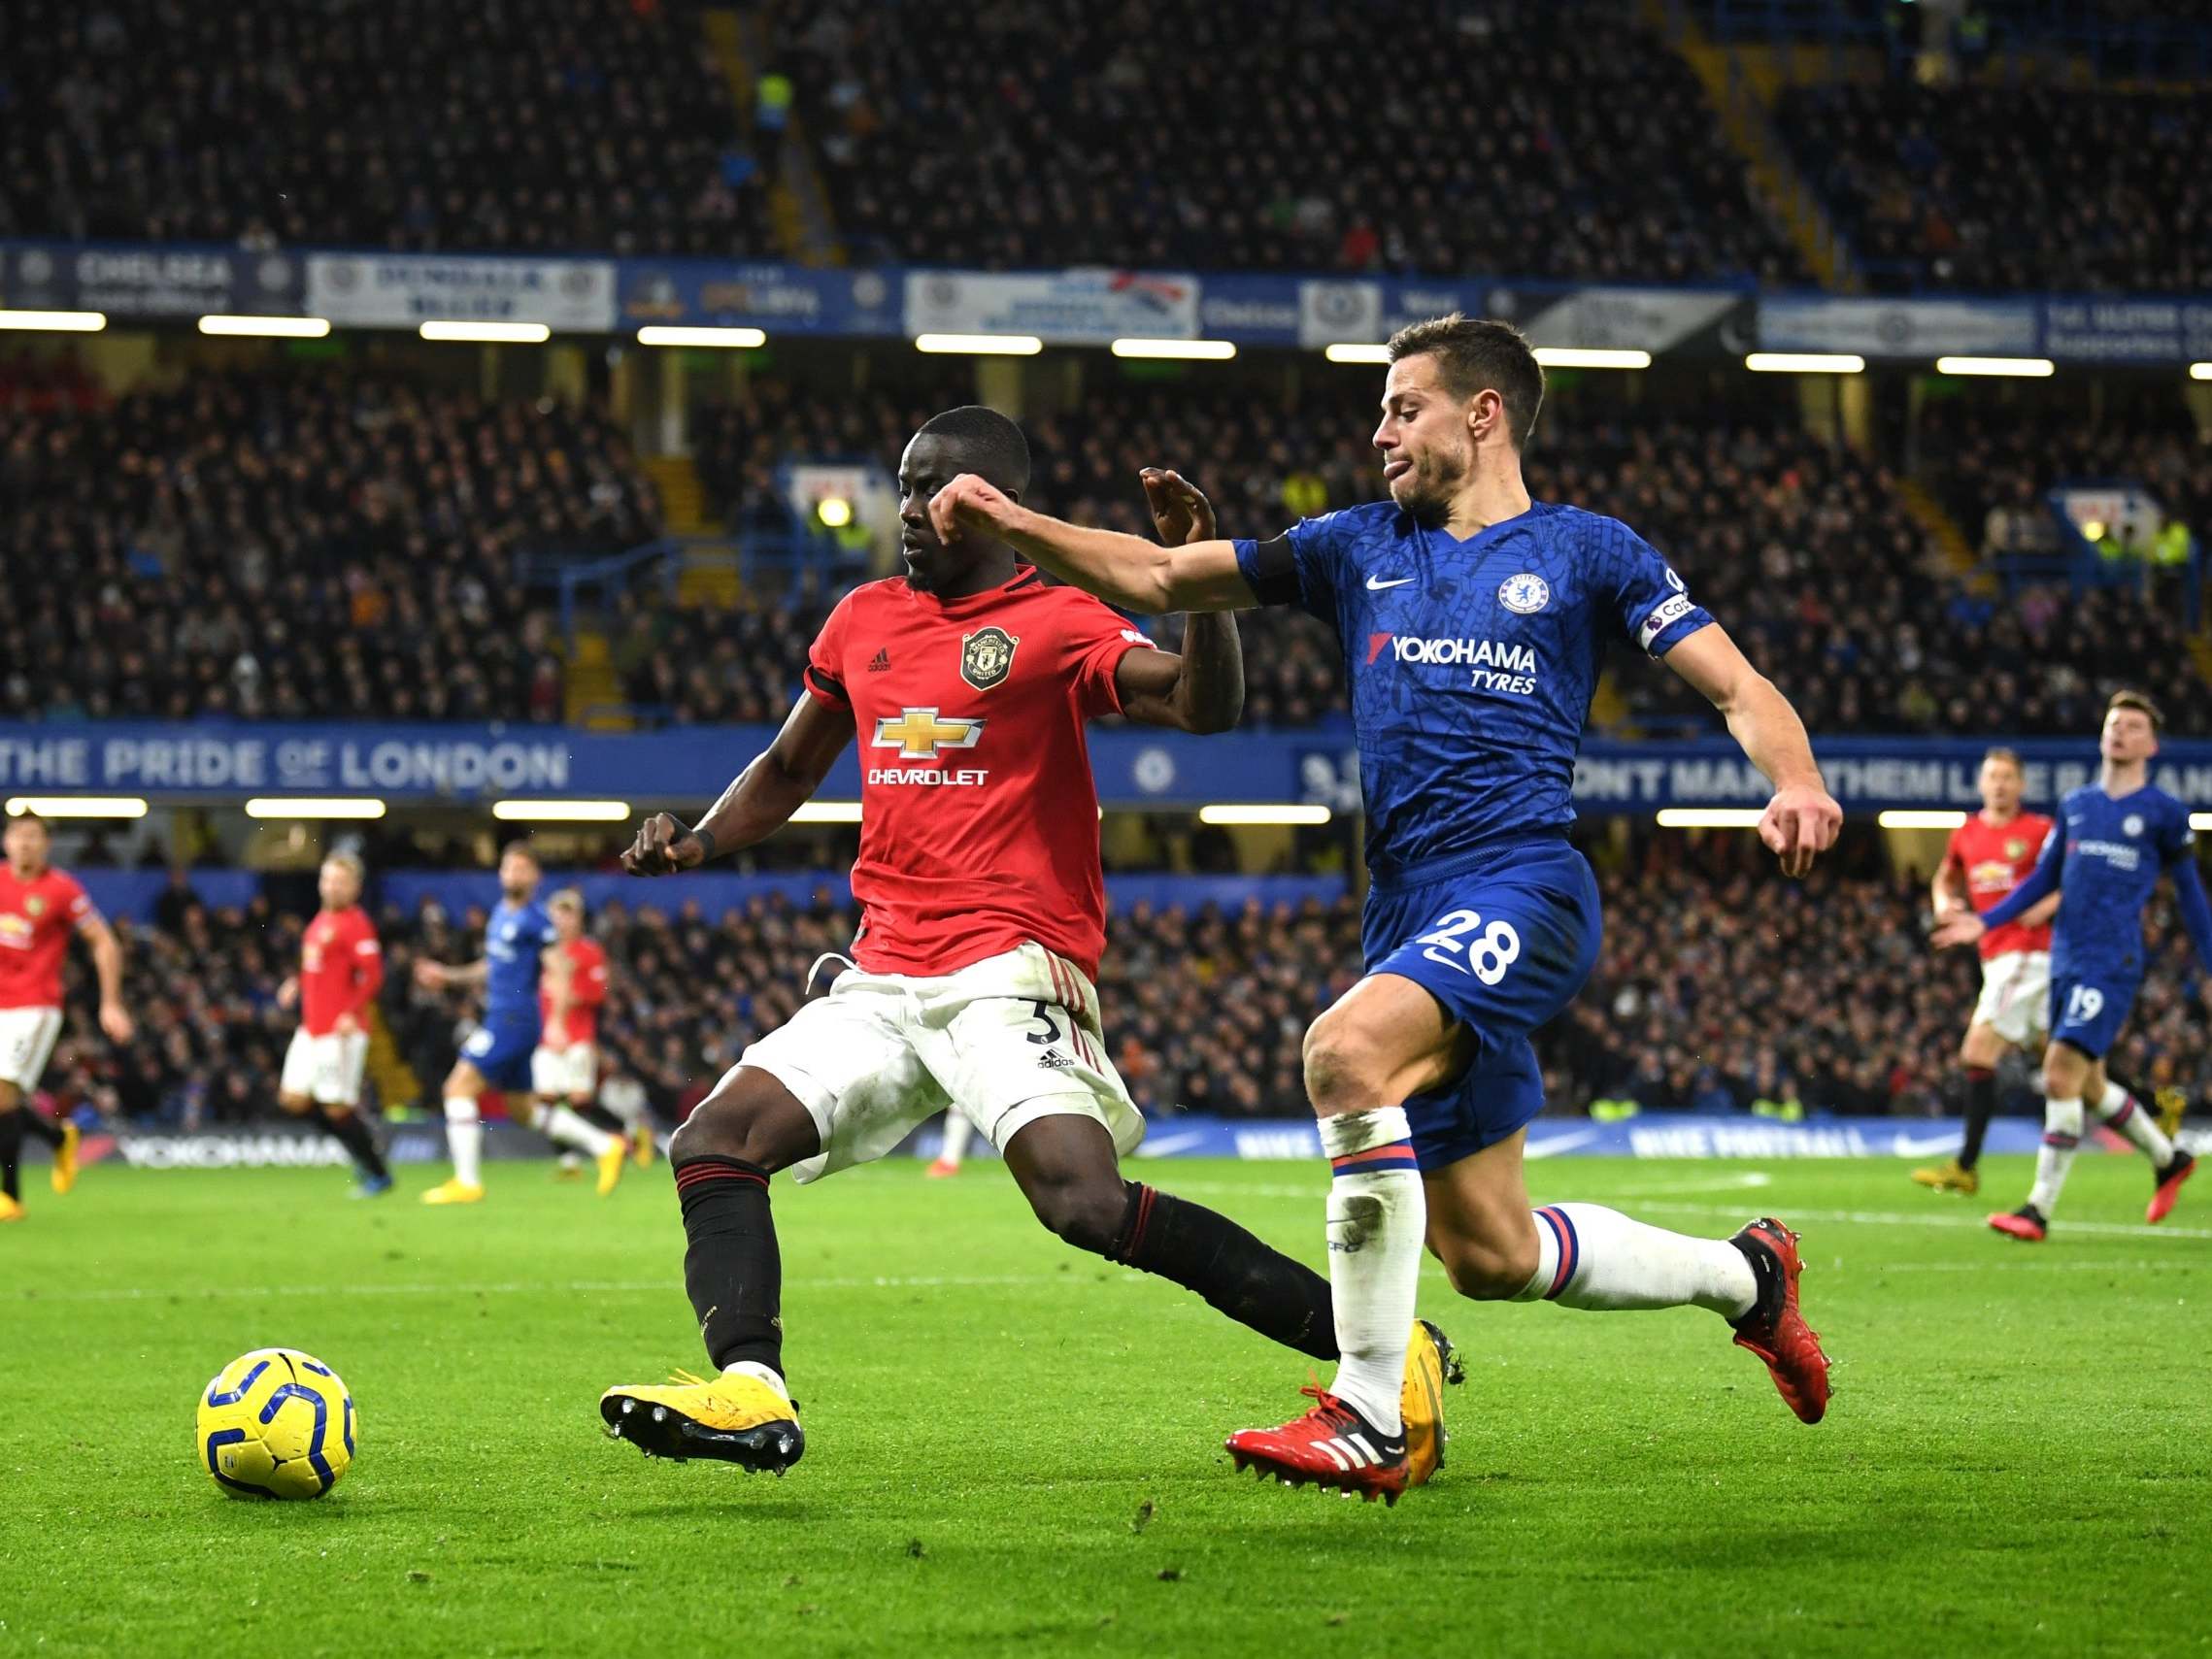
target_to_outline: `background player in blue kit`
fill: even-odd
[[[2052,941],[2049,1040],[2044,1058],[2045,1128],[2032,1193],[2021,1210],[1990,1217],[1990,1226],[2025,1241],[2042,1241],[2084,1131],[2086,1102],[2152,1160],[2156,1186],[2145,1216],[2152,1224],[2165,1219],[2195,1166],[2191,1154],[2176,1148],[2147,1111],[2106,1076],[2104,1059],[2127,1017],[2146,971],[2143,914],[2162,871],[2171,877],[2182,919],[2200,963],[2212,974],[2212,914],[2195,862],[2189,810],[2177,798],[2148,783],[2148,763],[2157,751],[2161,715],[2148,696],[2123,690],[2111,698],[2101,730],[2101,779],[2065,796],[2032,871],[2009,896],[1981,915],[1958,914],[1944,921],[1931,936],[1938,946],[1971,944],[2055,891],[2061,893]]]
[[[1451,316],[1399,331],[1374,438],[1391,499],[1305,521],[1277,539],[1165,547],[1043,518],[971,477],[947,485],[931,507],[941,534],[986,528],[1055,573],[1123,607],[1152,614],[1295,603],[1335,626],[1345,652],[1369,831],[1364,979],[1315,1022],[1305,1044],[1306,1082],[1333,1166],[1327,1231],[1341,1363],[1332,1387],[1293,1423],[1231,1438],[1231,1452],[1286,1478],[1391,1495],[1404,1483],[1397,1395],[1424,1236],[1463,1294],[1604,1310],[1702,1305],[1726,1316],[1802,1419],[1818,1420],[1827,1401],[1827,1360],[1796,1311],[1794,1235],[1767,1218],[1724,1241],[1683,1238],[1589,1204],[1529,1209],[1521,1160],[1525,1125],[1542,1107],[1541,1078],[1529,1036],[1577,994],[1596,955],[1599,903],[1590,868],[1568,843],[1573,767],[1606,645],[1625,636],[1708,695],[1777,792],[1759,828],[1793,876],[1832,844],[1842,814],[1822,784],[1800,721],[1649,546],[1619,521],[1529,499],[1520,463],[1543,396],[1543,373],[1525,340],[1509,325]]]
[[[482,1125],[478,1099],[488,1088],[526,1098],[531,1086],[531,1058],[541,1037],[539,983],[544,954],[558,939],[551,914],[535,896],[543,873],[537,858],[526,843],[513,842],[503,848],[497,872],[503,899],[486,925],[485,957],[462,967],[423,961],[417,969],[418,979],[428,988],[482,985],[486,988],[482,1022],[465,1042],[444,1086],[444,1107],[454,1176],[422,1195],[422,1203],[439,1205],[480,1202],[485,1193],[481,1176]]]

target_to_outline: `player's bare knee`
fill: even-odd
[[[1028,1193],[1036,1217],[1046,1228],[1070,1245],[1093,1254],[1107,1254],[1118,1237],[1127,1205],[1127,1190],[1117,1173],[1075,1173],[1033,1183]]]
[[[309,1112],[312,1103],[309,1097],[302,1095],[285,1095],[280,1094],[279,1101],[280,1109],[290,1115],[302,1115]]]
[[[1353,1019],[1332,1011],[1322,1015],[1308,1030],[1303,1046],[1304,1080],[1314,1109],[1319,1116],[1367,1110],[1386,1104],[1381,1095],[1387,1082],[1386,1069],[1379,1047]]]
[[[808,1113],[779,1083],[761,1074],[744,1070],[718,1085],[670,1138],[670,1158],[675,1162],[701,1156],[735,1158],[770,1172],[780,1171],[814,1154],[820,1139]]]
[[[1538,1248],[1532,1234],[1526,1240],[1510,1243],[1483,1240],[1455,1240],[1439,1244],[1435,1251],[1455,1290],[1463,1297],[1477,1301],[1510,1300],[1525,1289],[1538,1265]]]

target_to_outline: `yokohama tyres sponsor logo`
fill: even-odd
[[[153,1170],[343,1166],[351,1160],[345,1148],[332,1140],[273,1133],[239,1135],[122,1135],[117,1142],[117,1151],[128,1166]]]

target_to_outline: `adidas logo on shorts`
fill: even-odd
[[[1038,1062],[1041,1069],[1052,1070],[1062,1070],[1069,1069],[1073,1063],[1069,1057],[1055,1050],[1048,1050]]]

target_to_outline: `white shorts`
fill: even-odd
[[[0,1081],[13,1084],[26,1094],[36,1088],[63,1025],[62,1010],[49,1007],[26,1007],[0,1010]]]
[[[813,1114],[823,1150],[791,1170],[800,1183],[887,1155],[913,1129],[940,1111],[957,1110],[1001,1150],[1021,1129],[1042,1117],[1074,1114],[1101,1122],[1121,1156],[1132,1152],[1144,1136],[1144,1122],[1105,1051],[1095,989],[1078,968],[1032,942],[947,976],[922,978],[848,971],[828,994],[802,1005],[788,1023],[749,1046],[738,1062],[774,1076]]]
[[[2050,990],[2050,957],[2041,951],[2011,951],[1987,959],[1983,965],[1983,986],[1973,1013],[1973,1023],[1991,1025],[2005,1042],[2026,1050],[2046,1035]]]
[[[296,1031],[286,1050],[280,1080],[281,1094],[306,1097],[320,1105],[355,1106],[359,1102],[369,1040],[366,1032],[311,1036],[303,1029]]]
[[[564,1048],[556,1049],[541,1045],[534,1049],[531,1060],[531,1086],[533,1094],[545,1098],[571,1099],[580,1094],[588,1095],[596,1091],[598,1073],[596,1045],[572,1043]]]

